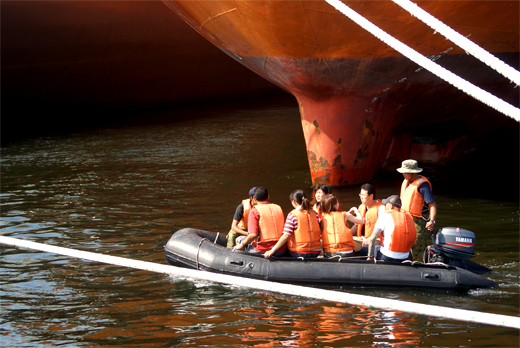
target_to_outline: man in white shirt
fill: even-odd
[[[351,229],[355,244],[355,251],[359,251],[359,256],[366,256],[368,251],[366,247],[362,249],[363,242],[372,235],[377,220],[385,213],[385,206],[381,201],[376,199],[376,194],[374,186],[368,183],[361,185],[359,196],[361,203],[358,210],[365,221],[362,225],[355,224]],[[379,239],[375,240],[376,245],[379,245]]]
[[[408,259],[410,250],[416,239],[416,231],[412,216],[407,212],[401,211],[401,199],[396,194],[381,202],[385,205],[386,211],[377,221],[372,235],[365,241],[363,245],[368,245],[369,248],[367,261],[374,259],[374,251],[375,241],[383,232],[383,241],[379,252],[376,256],[376,259],[391,262],[401,262]]]

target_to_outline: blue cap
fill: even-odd
[[[254,187],[250,189],[249,192],[249,197],[253,197],[257,188],[258,187]]]

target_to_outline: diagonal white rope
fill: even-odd
[[[220,283],[233,285],[297,296],[312,298],[321,300],[393,311],[398,311],[422,315],[506,327],[520,329],[520,317],[517,317],[487,313],[402,301],[348,293],[266,281],[250,279],[227,275],[200,271],[113,256],[48,245],[10,237],[0,236],[0,244],[8,245],[37,250],[114,265],[166,274],[199,279]]]
[[[520,121],[520,109],[519,109],[474,85],[456,75],[430,60],[419,53],[391,36],[348,7],[339,0],[325,0],[325,1],[376,37],[408,58],[431,72],[474,98],[517,121]]]
[[[520,85],[520,72],[494,56],[476,44],[425,11],[416,4],[408,0],[391,0],[435,30],[435,32],[438,32],[476,58],[480,60],[507,78],[517,86]]]

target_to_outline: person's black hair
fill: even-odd
[[[254,197],[257,201],[262,202],[268,200],[269,196],[268,191],[265,187],[261,186],[259,186],[255,191]]]
[[[329,185],[323,184],[319,184],[316,189],[315,191],[321,190],[327,195],[332,193],[332,189]]]
[[[376,199],[376,192],[374,186],[369,183],[368,183],[361,185],[361,189],[367,191],[367,195],[373,195],[373,199]]]
[[[301,205],[304,210],[310,210],[312,209],[310,201],[306,199],[304,191],[300,189],[297,189],[291,193],[289,197],[291,201],[295,201],[298,205]]]

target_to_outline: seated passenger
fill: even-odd
[[[313,208],[317,213],[318,215],[318,219],[320,222],[322,215],[321,202],[323,198],[331,194],[332,190],[330,186],[325,184],[321,184],[317,186],[317,187],[314,194],[316,202]]]
[[[365,240],[364,244],[369,246],[368,256],[367,260],[373,260],[375,239],[382,233],[381,247],[376,256],[377,260],[396,262],[401,262],[408,259],[412,247],[416,239],[416,231],[413,218],[408,212],[401,211],[401,200],[396,194],[381,202],[386,206],[386,211],[377,221],[371,237]]]
[[[355,246],[352,232],[348,226],[347,221],[360,225],[364,223],[363,219],[357,208],[353,207],[348,213],[344,212],[339,212],[339,203],[335,196],[329,195],[322,200],[321,204],[323,212],[323,216],[321,221],[322,233],[322,245],[324,252],[324,257],[329,258],[337,255],[344,256],[354,256],[354,250]],[[357,216],[353,217],[352,213]]]
[[[289,249],[289,253],[292,257],[317,258],[321,251],[321,233],[316,212],[312,210],[310,202],[305,197],[303,190],[295,190],[290,195],[290,201],[295,209],[288,214],[284,227],[283,234],[274,247],[265,253],[263,257],[268,258],[287,244],[287,248]]]
[[[230,231],[228,233],[226,238],[227,240],[227,248],[232,248],[235,246],[236,238],[241,235],[247,236],[247,229],[249,213],[252,208],[252,198],[256,190],[256,187],[252,187],[249,192],[249,198],[244,200],[237,206],[233,219]]]
[[[260,186],[255,191],[252,201],[253,207],[249,213],[248,220],[248,232],[247,236],[239,236],[236,240],[237,245],[234,250],[245,250],[251,253],[264,253],[272,248],[277,242],[283,234],[284,215],[280,206],[268,202],[269,195],[266,187]],[[284,254],[286,250],[285,244],[273,255],[280,256]]]
[[[359,251],[358,256],[367,256],[368,250],[368,246],[362,247],[362,245],[365,239],[370,237],[374,229],[377,219],[385,213],[385,205],[375,198],[376,194],[374,186],[368,183],[362,185],[359,196],[361,203],[358,209],[365,221],[364,225],[354,225],[351,229],[356,245],[356,251]],[[380,245],[379,239],[375,240],[376,245]]]

